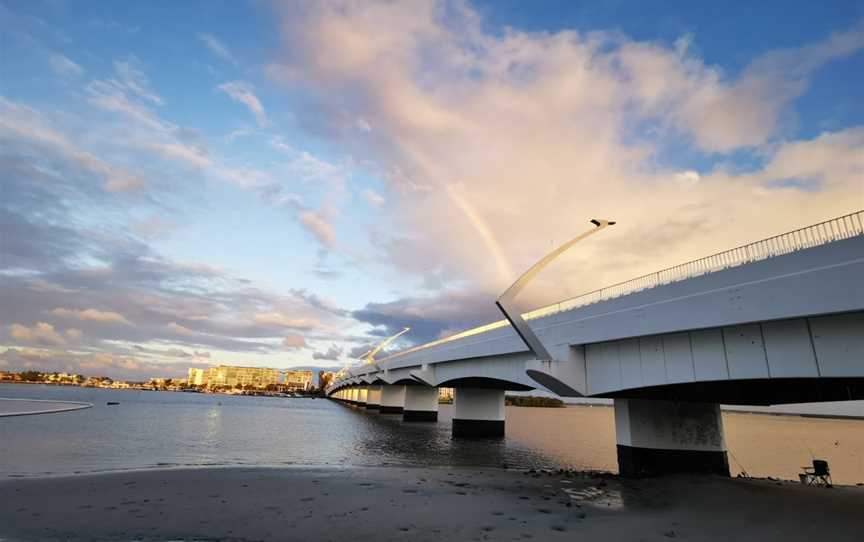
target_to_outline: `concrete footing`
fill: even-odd
[[[424,386],[412,386],[405,386],[405,396],[403,414],[403,421],[409,422],[420,421],[437,421],[438,417],[438,392],[437,388]]]
[[[381,388],[381,405],[380,412],[383,414],[399,414],[403,413],[405,402],[405,390],[406,386],[402,385],[383,385]]]
[[[655,400],[615,399],[614,403],[619,473],[627,477],[641,477],[684,472],[714,474],[729,476],[729,468],[719,404],[709,403],[677,402]]]
[[[472,388],[456,388],[454,392],[454,410],[452,428],[452,436],[456,438],[499,438],[504,436],[505,430],[504,390]]]

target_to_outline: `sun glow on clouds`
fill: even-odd
[[[861,50],[863,25],[841,30],[822,41],[755,57],[739,74],[727,74],[690,52],[693,35],[670,46],[632,40],[615,32],[525,32],[510,27],[501,32],[487,31],[480,15],[467,4],[433,1],[416,3],[316,2],[283,12],[284,66],[270,69],[293,86],[304,85],[317,97],[313,105],[322,122],[361,118],[376,129],[374,139],[361,134],[346,142],[353,151],[374,158],[382,170],[400,173],[385,176],[396,196],[388,207],[392,236],[379,242],[380,253],[405,274],[426,278],[436,269],[442,284],[457,283],[493,296],[552,247],[584,229],[589,217],[617,218],[619,226],[575,250],[526,292],[529,304],[550,301],[644,272],[843,213],[861,205],[861,187],[851,174],[850,154],[864,151],[852,128],[812,140],[791,141],[778,129],[790,103],[805,91],[814,72],[821,66]],[[686,142],[693,151],[710,156],[739,150],[765,156],[765,167],[735,174],[721,165],[705,171],[677,170],[656,163],[665,140]],[[769,189],[780,162],[793,165],[783,177],[817,174],[823,181],[818,191]],[[635,136],[648,125],[650,137]],[[340,126],[324,125],[321,130],[339,130]]]
[[[807,44],[753,55],[741,70],[730,70],[718,59],[700,57],[698,31],[671,43],[635,40],[616,30],[526,32],[518,27],[494,28],[468,1],[365,2],[325,1],[273,4],[268,8],[281,37],[280,49],[249,58],[229,27],[198,28],[198,21],[185,22],[190,55],[175,60],[193,76],[183,79],[151,59],[165,51],[128,51],[125,41],[114,57],[98,58],[69,39],[39,46],[44,24],[24,40],[29,67],[12,77],[56,82],[45,100],[0,95],[1,174],[9,187],[0,203],[0,226],[7,234],[0,249],[0,288],[14,321],[0,321],[0,367],[49,368],[154,376],[161,370],[181,377],[186,364],[232,361],[263,365],[339,362],[410,324],[409,340],[422,341],[499,317],[491,301],[522,271],[552,248],[585,229],[591,217],[615,218],[620,224],[574,249],[541,276],[523,296],[526,307],[556,300],[655,269],[864,207],[864,127],[848,124],[804,138],[794,130],[796,100],[807,93],[823,66],[862,55],[864,24],[855,21]],[[267,286],[230,271],[236,262],[267,267],[279,251],[292,255]],[[180,237],[205,246],[221,260],[185,263],[162,252]],[[245,236],[236,253],[226,254],[220,236]],[[216,235],[208,229],[225,218],[243,230]],[[235,202],[251,212],[237,221]],[[315,288],[335,298],[324,302]]]

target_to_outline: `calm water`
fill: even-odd
[[[65,413],[0,419],[0,476],[64,474],[159,467],[230,465],[379,465],[466,466],[559,467],[616,470],[614,423],[611,407],[574,407],[553,409],[507,407],[507,438],[500,441],[463,441],[450,439],[451,406],[442,405],[438,424],[402,424],[400,416],[374,414],[321,399],[291,399],[1,384],[0,397],[13,397],[86,401],[94,403],[93,409]],[[829,460],[836,483],[864,482],[864,420],[841,420],[726,413],[724,419],[731,464],[736,474],[742,464],[751,475],[795,479],[801,466],[809,463],[812,455]],[[107,401],[120,401],[119,406],[106,406]]]

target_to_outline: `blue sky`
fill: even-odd
[[[622,222],[610,239],[564,259],[526,295],[526,306],[549,302],[638,274],[861,208],[864,137],[864,7],[858,2],[693,3],[689,2],[412,2],[214,2],[132,3],[40,1],[0,3],[2,130],[0,134],[3,236],[0,257],[0,367],[75,370],[134,378],[182,373],[189,364],[238,363],[268,366],[339,365],[404,324],[414,328],[401,344],[421,342],[497,317],[491,301],[517,273],[580,228],[590,216],[606,214]]]

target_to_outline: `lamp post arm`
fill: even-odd
[[[616,222],[603,219],[592,219],[593,228],[583,233],[560,246],[548,254],[536,263],[518,278],[496,301],[496,305],[501,311],[528,348],[541,360],[549,360],[554,359],[512,303],[515,298],[530,281],[551,262],[564,252],[580,241],[614,224]]]
[[[380,342],[376,347],[367,353],[362,356],[362,357],[366,362],[368,364],[374,363],[374,356],[381,350],[391,343],[396,339],[410,330],[410,327],[406,326],[404,329]]]

